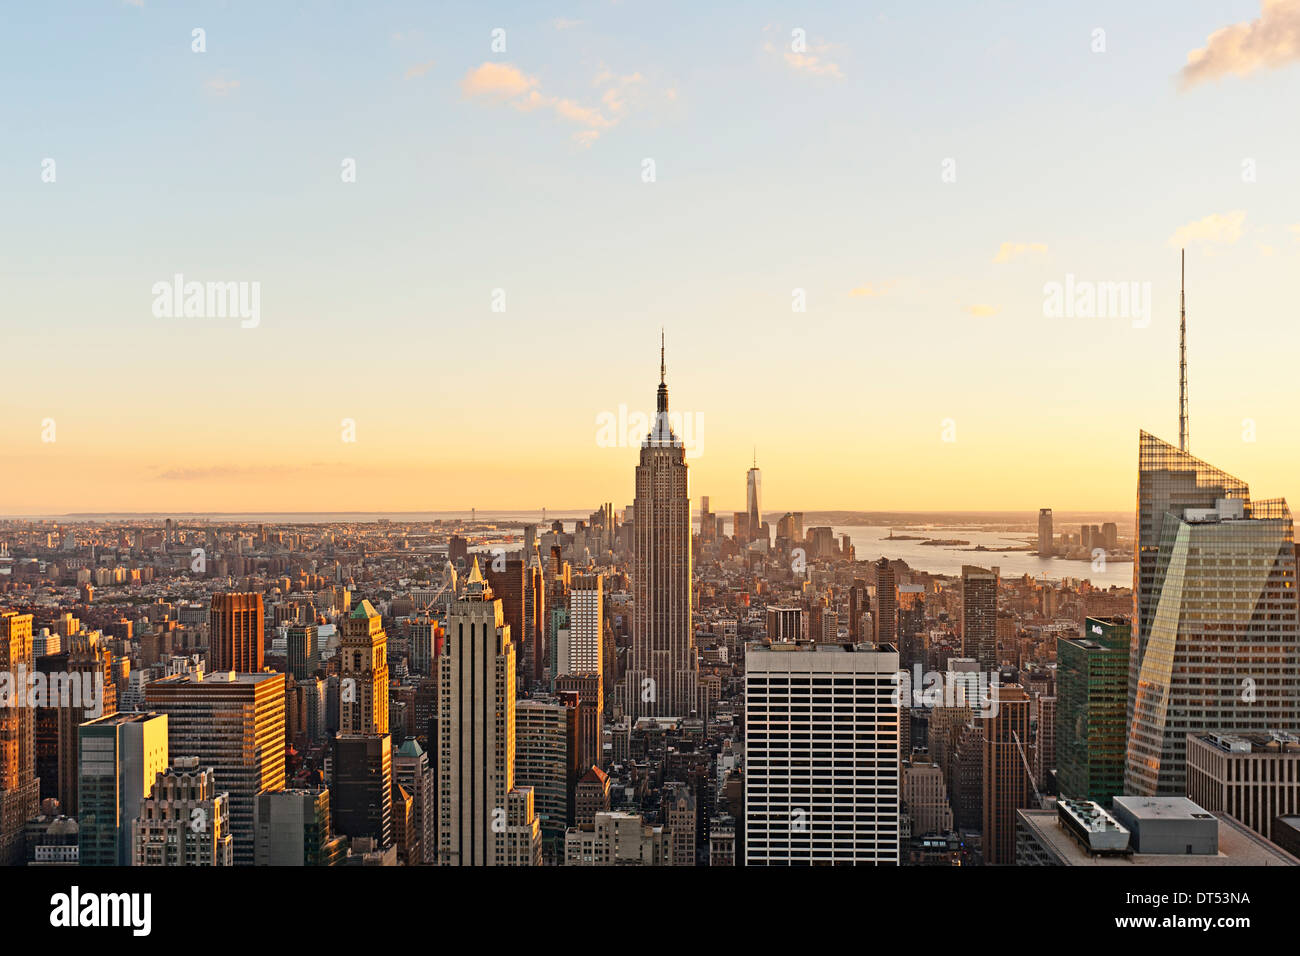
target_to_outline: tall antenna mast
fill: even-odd
[[[1179,433],[1179,449],[1184,452],[1188,452],[1188,419],[1186,347],[1185,279],[1185,249],[1180,251],[1180,364]]]

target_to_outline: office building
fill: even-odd
[[[1232,734],[1189,734],[1186,749],[1187,796],[1206,811],[1226,813],[1267,839],[1273,839],[1273,824],[1278,818],[1300,814],[1300,736],[1283,733]]]
[[[900,817],[898,655],[893,649],[865,650],[849,645],[799,644],[749,645],[746,656],[744,851],[747,865],[802,864],[898,864]]]
[[[232,593],[213,594],[209,612],[209,640],[208,667],[212,672],[225,671],[252,673],[261,671],[264,664],[264,611],[262,595],[257,593]]]
[[[785,607],[769,606],[766,610],[766,631],[768,639],[773,642],[796,642],[804,640],[803,625],[803,610],[798,607]]]
[[[628,657],[624,688],[624,709],[630,716],[688,716],[697,709],[697,664],[692,625],[691,533],[688,473],[684,443],[674,434],[669,423],[668,398],[662,350],[655,425],[642,444],[635,475],[632,642]]]
[[[1054,557],[1055,550],[1053,534],[1053,513],[1051,508],[1040,508],[1038,521],[1037,550],[1040,557]]]
[[[1129,709],[1125,793],[1143,795],[1186,793],[1185,753],[1188,734],[1234,734],[1266,730],[1300,733],[1300,608],[1297,603],[1296,566],[1292,516],[1284,501],[1251,501],[1248,485],[1143,432],[1139,452],[1138,557],[1135,568],[1135,635],[1129,665]]]
[[[142,804],[152,791],[156,778],[168,765],[168,718],[164,713],[130,713],[103,717],[83,723],[79,729],[79,857],[81,866],[129,866],[133,863],[132,843],[134,822],[141,814]]]
[[[565,830],[573,823],[573,796],[580,769],[580,746],[578,738],[578,703],[576,695],[570,693],[566,698],[553,700],[531,699],[518,701],[516,707],[516,786],[533,788],[535,807],[544,844],[562,857]]]
[[[977,660],[979,669],[988,672],[996,669],[998,663],[996,633],[997,613],[997,575],[985,569],[967,565],[962,568],[962,655]]]
[[[197,757],[201,766],[213,768],[217,790],[229,794],[235,865],[253,865],[254,856],[254,806],[257,793],[284,789],[286,745],[285,674],[272,672],[207,674],[193,666],[188,671],[150,682],[144,690],[148,709],[166,714],[169,753]]]
[[[444,651],[439,660],[439,707],[438,730],[439,865],[508,865],[541,862],[541,837],[531,789],[516,787],[516,652],[502,606],[482,576],[476,559],[463,593],[449,613]]]
[[[157,772],[149,797],[143,801],[139,814],[132,824],[132,861],[134,866],[233,866],[233,836],[230,830],[229,795],[217,790],[212,767],[201,767],[196,757],[179,757],[172,760],[170,769]]]
[[[368,600],[363,600],[342,620],[342,634],[339,652],[341,685],[339,732],[352,735],[382,735],[389,733],[389,677],[387,659],[387,638],[380,615]]]
[[[354,842],[360,839],[369,840],[376,849],[385,850],[395,845],[393,797],[393,760],[391,738],[388,734],[339,734],[334,738],[333,757],[333,778],[330,790],[331,810],[335,831]]]
[[[0,865],[18,865],[25,857],[24,828],[28,820],[37,816],[40,800],[40,780],[36,775],[35,714],[34,707],[0,707]],[[0,610],[0,671],[17,676],[33,669],[32,633],[33,615]]]
[[[341,863],[346,854],[346,840],[332,833],[330,791],[324,788],[287,790],[259,793],[255,805],[255,823],[256,829],[255,866],[335,866]]]
[[[1131,628],[1127,618],[1086,618],[1082,636],[1057,638],[1056,766],[1058,790],[1062,796],[1095,802],[1109,807],[1112,797],[1123,793],[1126,734],[1126,704]]]
[[[996,712],[978,722],[984,724],[982,783],[982,842],[984,862],[989,865],[1007,865],[1015,863],[1015,811],[1036,805],[1036,794],[1028,752],[1030,699],[1022,686],[1013,684],[990,687],[990,695],[996,702]]]
[[[413,803],[413,818],[414,834],[407,840],[412,848],[408,865],[423,864],[431,865],[437,862],[437,808],[434,772],[426,752],[414,738],[408,738],[398,748],[393,759],[394,780],[411,796]]]
[[[874,632],[873,639],[877,645],[896,645],[898,641],[898,593],[895,573],[888,560],[882,557],[874,564],[876,594],[875,611],[873,617]]]
[[[288,668],[293,677],[300,682],[308,680],[319,667],[319,651],[317,646],[318,628],[316,624],[292,624],[288,626],[286,634]]]

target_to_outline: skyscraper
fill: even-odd
[[[168,765],[168,720],[166,715],[133,713],[103,717],[83,723],[79,729],[79,840],[81,865],[114,866],[132,866],[133,821],[140,816],[143,802],[151,794],[156,778]]]
[[[984,861],[991,865],[1015,863],[1015,832],[1016,810],[1033,806],[1034,786],[1028,755],[1029,739],[1030,697],[1020,685],[992,685],[989,689],[990,698],[996,698],[997,710],[984,722],[983,757],[983,818],[982,841]]]
[[[1053,532],[1053,513],[1051,508],[1041,508],[1039,512],[1037,548],[1040,557],[1052,557],[1055,551]]]
[[[1108,806],[1112,798],[1123,793],[1126,734],[1126,700],[1131,629],[1127,618],[1087,618],[1081,636],[1057,638],[1057,678],[1056,745],[1058,790],[1063,797],[1093,801]]]
[[[228,794],[216,790],[214,770],[210,767],[201,767],[196,757],[177,757],[168,770],[159,770],[130,828],[132,833],[132,864],[137,866],[233,866],[233,837],[230,831]]]
[[[146,707],[167,715],[168,749],[173,755],[198,757],[201,765],[213,767],[217,790],[229,793],[235,865],[252,865],[254,860],[254,802],[258,793],[284,789],[286,768],[285,674],[273,672],[205,675],[197,666],[185,674],[178,674],[149,683],[145,689]]]
[[[0,706],[0,865],[15,865],[24,859],[24,825],[38,812],[40,783],[35,774],[35,709],[28,706]],[[33,615],[4,610],[0,615],[0,670],[10,675],[10,679],[25,694],[25,684],[19,684],[19,676],[33,669],[32,638]]]
[[[315,623],[288,625],[286,636],[287,659],[289,671],[297,681],[305,681],[314,673],[319,664],[317,642],[318,629]]]
[[[963,656],[976,659],[980,670],[991,671],[997,667],[996,621],[997,601],[997,575],[987,570],[973,566],[963,566],[962,573],[963,622],[962,639]]]
[[[1251,501],[1247,484],[1144,432],[1140,434],[1135,603],[1138,617],[1129,664],[1129,709],[1125,793],[1139,795],[1184,794],[1187,734],[1300,730],[1300,627],[1292,514],[1283,500]]]
[[[342,620],[342,636],[339,651],[341,683],[339,732],[345,734],[382,735],[389,733],[389,698],[387,654],[387,636],[382,624],[382,618],[368,600],[363,600]]]
[[[895,651],[859,650],[853,646],[804,642],[765,646],[752,643],[746,652],[745,710],[744,851],[747,865],[898,864],[900,815],[898,657]]]
[[[766,533],[762,529],[761,494],[761,473],[756,463],[756,452],[753,465],[747,472],[746,493],[749,535],[752,540],[761,536],[766,537]]]
[[[522,862],[541,864],[541,840],[531,789],[515,787],[516,681],[516,652],[500,601],[484,581],[476,558],[464,591],[449,613],[444,650],[439,660],[438,778],[440,865],[509,865]]]
[[[394,846],[393,770],[391,737],[387,734],[362,734],[340,733],[334,738],[334,772],[330,799],[336,832],[353,840],[364,838],[371,840],[373,848],[382,852]]]
[[[632,641],[625,678],[625,710],[632,716],[687,716],[697,708],[697,665],[691,617],[691,529],[688,472],[683,442],[671,431],[668,412],[668,394],[661,346],[661,373],[654,426],[643,442],[635,475],[633,582],[634,603]]]
[[[873,620],[874,626],[874,641],[878,644],[898,644],[898,595],[895,573],[888,559],[883,557],[875,562],[876,594],[876,609]]]
[[[209,643],[208,666],[211,671],[254,673],[262,670],[264,659],[264,612],[262,595],[255,593],[224,593],[213,595],[209,614]]]

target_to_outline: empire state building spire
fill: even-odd
[[[665,343],[663,330],[661,328],[661,374],[657,397],[657,413],[662,414],[666,414],[668,410],[668,396],[666,384]]]

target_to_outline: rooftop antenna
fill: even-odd
[[[1188,425],[1186,343],[1185,282],[1185,248],[1180,253],[1180,374],[1179,383],[1180,387],[1179,410],[1179,449],[1185,454],[1188,450]]]
[[[666,376],[665,349],[665,337],[664,330],[661,326],[661,384],[665,384]]]

